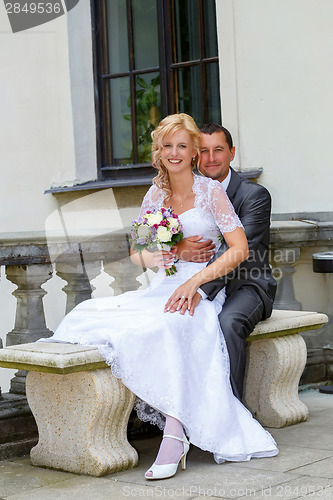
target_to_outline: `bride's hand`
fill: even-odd
[[[196,292],[192,300],[192,304],[190,309],[188,309],[188,301],[186,300],[185,302],[181,299],[172,306],[169,310],[170,313],[178,312],[182,315],[183,315],[188,311],[191,316],[193,316],[195,309],[200,302],[202,298],[200,294]],[[180,305],[182,301],[183,305]]]
[[[157,250],[152,254],[153,262],[153,267],[157,266],[158,267],[164,269],[170,268],[174,263],[174,261],[175,257],[173,253],[163,250]]]
[[[173,313],[176,309],[178,311],[183,308],[186,301],[187,303],[187,309],[194,311],[192,307],[194,304],[194,308],[199,302],[197,300],[195,306],[193,299],[196,294],[198,288],[198,284],[191,278],[176,289],[165,304],[164,312],[172,311]]]

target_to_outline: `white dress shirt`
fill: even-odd
[[[227,176],[221,183],[225,191],[227,190],[231,177],[231,171],[229,167],[229,171]],[[201,295],[202,299],[207,299],[207,294],[200,288],[196,291]]]

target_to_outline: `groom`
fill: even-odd
[[[276,291],[276,283],[272,275],[268,260],[271,206],[271,198],[267,189],[260,185],[242,178],[229,166],[235,155],[235,150],[230,132],[219,124],[206,124],[201,129],[200,147],[201,153],[199,171],[204,175],[222,183],[235,210],[243,225],[248,240],[249,250],[249,258],[230,274],[202,285],[195,297],[195,306],[202,299],[212,300],[222,288],[226,285],[226,300],[219,318],[222,330],[227,344],[230,360],[230,376],[233,392],[238,399],[242,400],[246,357],[246,340],[258,322],[270,316]],[[199,235],[185,239],[177,245],[177,257],[187,261],[207,262],[214,252],[212,241],[203,241]],[[228,249],[224,241],[213,259],[218,257]],[[179,312],[184,313],[186,309],[186,304]],[[176,310],[174,306],[172,313]]]

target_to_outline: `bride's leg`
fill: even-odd
[[[184,451],[184,446],[182,442],[169,438],[164,438],[161,443],[157,457],[155,461],[155,465],[173,464],[178,462],[180,457]],[[164,435],[171,435],[182,438],[184,433],[183,428],[181,422],[173,417],[166,415],[166,422],[164,430]],[[152,478],[152,472],[148,471],[145,475]]]
[[[169,438],[164,438],[161,443],[157,457],[155,461],[156,465],[161,465],[169,463],[177,463],[180,457],[183,452],[184,447],[182,442]],[[171,435],[182,438],[184,433],[182,425],[180,421],[170,416],[166,416],[166,422],[164,431],[164,435]]]

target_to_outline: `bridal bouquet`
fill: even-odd
[[[132,221],[131,240],[133,244],[133,248],[141,252],[145,249],[151,249],[155,248],[167,250],[183,238],[182,226],[177,214],[174,214],[171,208],[168,209],[162,208],[158,210],[149,210],[143,215]],[[175,265],[172,265],[171,267],[165,270],[167,276],[174,275],[177,271]]]

